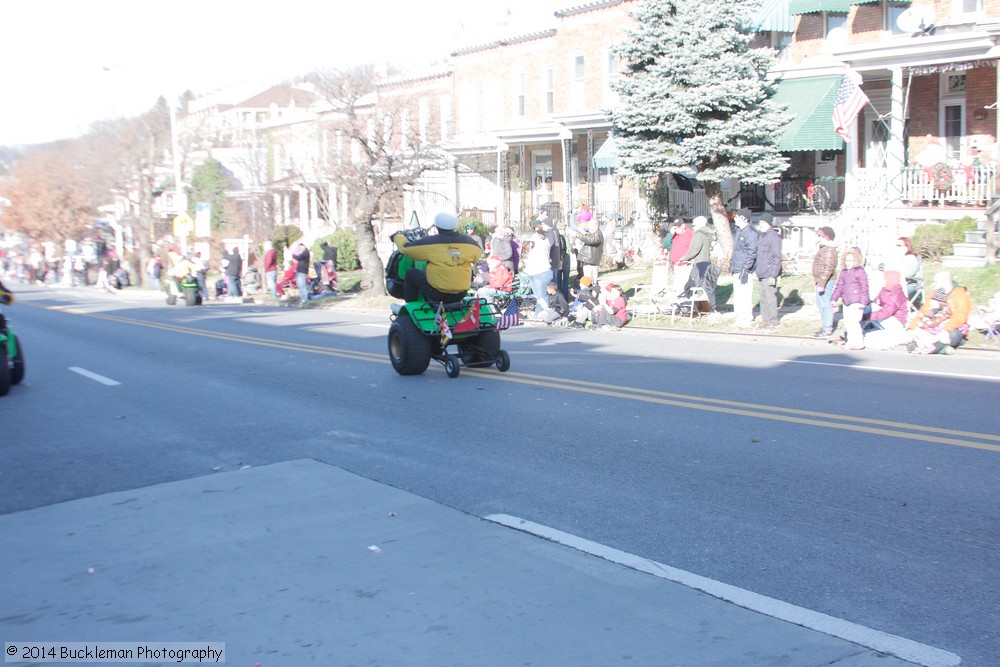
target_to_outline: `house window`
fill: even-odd
[[[982,12],[982,0],[957,0],[958,9],[959,13],[970,14],[976,14]]]
[[[777,51],[776,58],[777,62],[782,63],[791,63],[792,53],[793,33],[772,33],[772,46]]]
[[[887,165],[888,145],[890,137],[889,128],[885,119],[878,118],[870,122],[869,141],[866,156],[866,167],[872,167],[885,168]]]
[[[950,102],[944,104],[942,116],[942,133],[944,140],[947,159],[960,159],[962,154],[962,141],[964,137],[964,102]]]
[[[839,28],[846,29],[847,23],[847,15],[839,13],[826,13],[825,20],[826,36],[829,37],[831,32]]]
[[[946,79],[943,94],[964,94],[966,89],[966,74],[949,74]]]
[[[572,69],[571,92],[571,103],[574,109],[578,109],[583,106],[584,98],[584,86],[585,76],[584,57],[583,53],[578,53],[573,56]]]
[[[515,107],[514,112],[517,117],[522,118],[526,115],[526,108],[525,87],[526,77],[523,72],[519,72],[514,76],[515,102]]]
[[[549,115],[554,113],[554,68],[550,66],[543,68],[541,77],[542,85],[542,113]]]
[[[430,119],[429,101],[425,98],[421,98],[418,102],[418,124],[419,140],[422,145],[428,143],[428,134]]]
[[[885,30],[894,35],[910,34],[905,32],[897,25],[897,21],[900,15],[909,8],[909,3],[897,2],[887,2],[885,8]]]
[[[451,139],[451,125],[452,121],[451,104],[451,98],[447,95],[442,95],[439,99],[440,125],[440,140],[445,141]]]
[[[498,127],[503,124],[503,106],[499,104],[484,104],[479,110],[482,116],[482,122],[480,127],[476,128],[477,130],[486,130]],[[482,93],[487,100],[501,100],[504,95],[504,88],[503,81],[498,78],[486,82],[481,86]]]
[[[614,90],[614,86],[618,79],[620,65],[618,57],[614,52],[613,47],[606,47],[605,68],[604,77],[605,81],[604,86],[604,99],[606,103],[612,103],[616,101],[616,94]]]
[[[409,150],[411,143],[411,139],[410,134],[412,130],[410,118],[410,109],[403,109],[400,118],[400,137],[399,144],[401,150],[405,151]]]

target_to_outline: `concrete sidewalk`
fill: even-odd
[[[597,558],[584,540],[571,547],[462,512],[315,461],[301,460],[184,480],[0,516],[0,530],[8,545],[0,554],[0,630],[4,642],[225,642],[227,665],[273,667],[372,665],[685,665],[689,666],[832,665],[843,667],[958,664],[955,655],[879,633],[900,658],[743,607],[640,570],[668,567],[634,558],[633,568],[611,561],[629,557],[610,549]],[[568,543],[572,537],[554,533],[553,537]]]

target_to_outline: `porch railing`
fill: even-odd
[[[952,168],[946,172],[918,167],[904,167],[901,190],[901,200],[912,205],[931,204],[937,205],[954,204],[985,206],[997,190],[997,167],[992,164]]]
[[[710,217],[709,205],[703,189],[698,188],[693,192],[677,189],[671,189],[669,193],[669,209],[664,216],[669,219],[680,217],[689,221],[694,217],[700,215]],[[600,217],[613,217],[619,214],[626,222],[634,213],[639,220],[647,220],[649,216],[643,205],[637,205],[633,201],[625,199],[619,200],[598,198],[591,209]],[[723,200],[729,202],[728,208],[740,208],[739,199],[739,189],[723,188],[722,194]]]
[[[495,209],[467,208],[462,210],[459,216],[461,218],[474,218],[480,220],[487,228],[491,228],[495,226],[497,221],[497,213]]]

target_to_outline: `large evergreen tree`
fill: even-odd
[[[225,207],[227,200],[226,191],[231,185],[232,177],[221,163],[213,158],[209,158],[200,166],[194,170],[191,180],[191,190],[188,203],[189,213],[194,215],[197,203],[209,203],[211,207],[210,223],[212,231],[225,228],[227,224],[225,212]]]
[[[721,181],[729,177],[756,184],[776,181],[788,166],[775,144],[788,118],[771,98],[775,87],[765,79],[774,56],[770,49],[752,49],[751,19],[760,8],[760,0],[645,0],[635,13],[634,27],[627,31],[628,39],[617,49],[626,70],[618,82],[619,104],[610,114],[618,142],[620,169],[626,175],[646,177],[693,168],[704,185],[715,225],[726,256],[732,251],[732,237],[722,196]]]

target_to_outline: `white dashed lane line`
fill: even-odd
[[[114,386],[119,385],[122,383],[93,372],[79,367],[70,367],[67,369],[82,376],[108,386]]]

